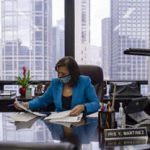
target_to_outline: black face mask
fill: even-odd
[[[67,82],[68,84],[71,78],[71,75],[70,74],[62,77],[59,77],[59,79],[62,83],[66,84]]]

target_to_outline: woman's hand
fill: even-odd
[[[18,106],[18,102],[16,100],[14,103],[14,107],[19,110],[21,110],[23,109]],[[21,104],[26,108],[28,109],[29,105],[28,102],[22,102]]]
[[[70,116],[76,116],[83,112],[85,110],[85,106],[83,105],[79,105],[75,106],[72,110],[71,109]]]

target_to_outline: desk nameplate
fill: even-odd
[[[148,139],[147,131],[146,127],[141,127],[139,128],[131,128],[115,129],[105,129],[104,132],[104,137],[105,141],[110,140],[116,140],[120,139],[118,140],[123,139],[121,140],[126,139]]]
[[[105,141],[105,146],[119,146],[132,145],[136,145],[147,144],[148,140],[149,139],[143,138],[145,139],[139,138],[141,139],[122,139],[118,140],[120,139],[114,140],[109,140]]]

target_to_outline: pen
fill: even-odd
[[[110,112],[111,112],[111,105],[110,101],[108,101],[107,106],[107,111]]]

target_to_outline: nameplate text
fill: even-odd
[[[146,127],[142,127],[138,128],[131,128],[115,129],[105,129],[104,132],[105,140],[110,140],[125,139],[135,139],[144,138],[148,138],[147,134],[147,130]]]

